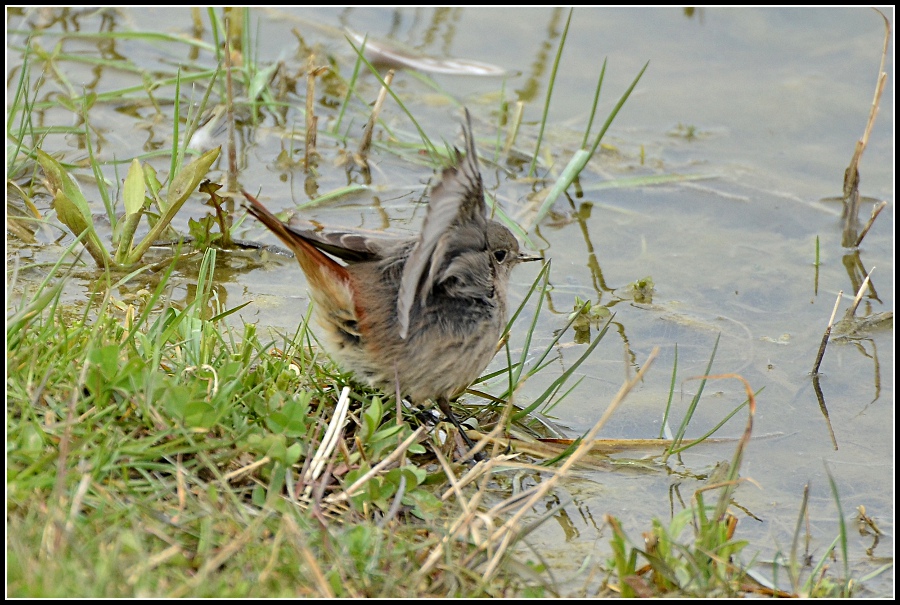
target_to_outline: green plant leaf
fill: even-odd
[[[201,156],[182,168],[176,176],[167,191],[166,200],[170,207],[180,207],[206,177],[210,168],[220,154],[221,148],[217,147],[208,151]]]
[[[136,157],[131,164],[124,183],[123,200],[126,212],[126,216],[122,227],[122,231],[115,257],[116,262],[121,263],[126,261],[131,251],[133,239],[143,213],[146,201],[145,192],[144,172],[139,161]]]
[[[364,423],[361,428],[360,439],[363,443],[368,443],[371,438],[375,433],[381,422],[384,412],[380,397],[373,397],[370,404],[366,408],[363,413],[363,419]]]
[[[169,225],[183,204],[198,186],[221,151],[221,147],[215,147],[183,168],[174,179],[167,192],[165,205],[167,205],[163,214],[147,235],[128,257],[129,264],[138,262],[149,247]]]
[[[144,177],[146,185],[150,189],[151,195],[160,205],[160,209],[163,213],[167,208],[163,207],[164,203],[159,199],[159,192],[162,188],[162,184],[159,180],[155,169],[148,164],[144,164],[143,169]]]
[[[124,186],[123,199],[126,213],[126,217],[139,213],[143,208],[145,200],[145,187],[143,171],[137,157],[132,162],[125,180]]]
[[[80,236],[83,232],[88,231],[82,243],[99,266],[106,266],[114,264],[96,234],[90,209],[80,189],[59,162],[40,149],[35,149],[38,159],[50,184],[51,192],[54,197],[53,206],[60,221],[68,227],[75,236]]]
[[[270,414],[266,419],[266,424],[271,431],[281,433],[289,437],[302,437],[307,431],[308,419],[310,406],[311,393],[298,393],[295,400],[287,402],[281,409]]]

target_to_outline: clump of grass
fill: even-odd
[[[361,482],[357,481],[380,461],[391,460],[399,439],[423,434],[391,418],[377,396],[359,391],[342,442],[327,461],[328,471],[317,480],[297,466],[309,461],[334,407],[336,370],[308,351],[283,342],[285,354],[275,355],[250,324],[239,334],[222,321],[230,312],[219,307],[211,285],[215,250],[209,250],[199,273],[197,295],[185,309],[123,306],[108,292],[95,291],[79,316],[59,304],[59,289],[44,286],[22,301],[8,323],[9,367],[8,482],[11,565],[8,586],[11,595],[280,595],[357,596],[442,594],[501,595],[520,581],[500,571],[486,583],[472,578],[455,566],[412,579],[423,550],[429,552],[443,534],[444,507],[423,484],[439,477],[412,462],[391,465]],[[245,566],[257,568],[266,561],[260,584],[243,581]],[[443,551],[464,554],[470,546],[453,541]],[[163,278],[150,300],[157,301],[169,285]],[[425,452],[421,445],[409,442],[404,450],[413,455]],[[305,322],[295,337],[301,343],[307,338]]]
[[[699,379],[735,377],[744,382],[748,400],[748,418],[744,433],[737,446],[731,463],[724,466],[724,472],[710,478],[708,485],[696,491],[691,506],[674,515],[668,526],[657,520],[653,521],[652,529],[644,538],[644,548],[631,547],[616,518],[607,515],[606,520],[613,532],[611,542],[613,557],[608,567],[615,572],[617,583],[609,585],[612,590],[624,597],[677,595],[682,596],[736,596],[745,592],[744,579],[745,572],[736,559],[747,543],[733,538],[737,520],[728,510],[734,492],[739,482],[738,473],[751,436],[756,404],[754,395],[748,383],[738,376],[704,376]],[[714,505],[706,504],[705,493],[714,489],[719,493]],[[692,540],[685,543],[683,536],[689,526],[693,531]],[[672,443],[673,449],[680,440],[677,436]],[[645,565],[639,565],[638,557],[644,558]]]
[[[667,523],[654,519],[639,545],[629,538],[615,517],[606,514],[605,522],[612,532],[610,543],[612,555],[605,567],[608,577],[602,589],[604,594],[626,597],[733,597],[751,595],[786,597],[851,597],[853,590],[847,551],[847,534],[837,488],[830,476],[832,493],[837,507],[839,523],[838,535],[813,566],[809,552],[803,557],[798,551],[800,532],[807,513],[808,485],[804,494],[791,548],[786,556],[780,554],[767,570],[771,571],[770,579],[757,572],[762,564],[741,557],[749,542],[737,538],[738,517],[730,511],[735,490],[743,480],[739,476],[742,461],[752,433],[756,404],[756,395],[744,379],[736,375],[709,375],[695,378],[699,380],[735,378],[743,382],[747,397],[726,419],[745,407],[748,411],[747,423],[730,462],[719,465],[708,477],[705,485],[696,491],[688,506],[674,515]],[[843,579],[836,579],[826,573],[832,554],[838,546],[843,563]],[[679,452],[706,441],[708,434],[686,445],[682,444],[680,436],[671,441],[670,452]],[[714,503],[708,503],[706,495],[711,492],[715,494]],[[785,588],[779,587],[784,577],[790,582]],[[885,571],[885,566],[872,575]],[[660,458],[666,460],[668,452]]]

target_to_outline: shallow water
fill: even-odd
[[[870,110],[883,40],[882,19],[867,9],[576,9],[550,104],[539,172],[548,183],[525,180],[521,164],[482,162],[486,185],[512,217],[529,217],[535,205],[533,193],[549,186],[580,145],[602,61],[609,60],[594,130],[646,61],[651,64],[605,138],[606,149],[580,177],[581,196],[571,190],[528,236],[552,263],[550,300],[535,335],[538,348],[565,324],[576,296],[609,306],[616,314],[612,328],[580,373],[585,379],[551,414],[577,437],[597,420],[622,383],[658,345],[662,353],[644,381],[599,436],[645,439],[659,435],[677,344],[678,370],[672,424],[676,427],[699,383],[688,378],[704,374],[716,340],[722,335],[711,373],[740,373],[759,394],[753,432],[734,502],[751,514],[739,515],[738,535],[763,562],[789,549],[804,485],[810,484],[811,553],[819,557],[839,530],[827,472],[834,476],[850,528],[851,569],[858,578],[893,556],[893,325],[877,325],[853,340],[834,340],[824,354],[821,387],[829,419],[820,408],[809,373],[838,292],[843,290],[842,313],[860,282],[859,274],[877,268],[857,316],[894,311],[893,44],[884,70],[890,73],[876,124],[861,164],[861,194],[890,202],[856,254],[841,247],[840,204],[822,199],[841,194],[843,174]],[[306,67],[293,28],[348,75],[355,57],[341,31],[345,27],[440,58],[460,57],[490,63],[519,74],[507,79],[433,75],[443,95],[401,70],[393,86],[432,140],[460,144],[460,110],[448,97],[471,109],[481,155],[488,159],[497,133],[499,99],[525,101],[524,122],[515,148],[533,151],[551,69],[567,11],[559,9],[316,9],[256,10],[259,63],[283,60],[294,73]],[[654,516],[665,519],[689,497],[718,462],[731,459],[735,443],[703,445],[683,456],[671,473],[581,472],[558,493],[564,510],[527,540],[553,564],[561,591],[577,590],[585,580],[574,573],[586,558],[605,559],[610,535],[602,515],[616,515],[635,541]],[[242,140],[242,183],[279,211],[307,201],[312,187],[323,193],[348,184],[347,171],[332,164],[341,143],[320,134],[318,178],[311,182],[300,168],[277,163],[279,152],[302,143],[286,141],[290,128],[303,129],[303,117],[290,108],[282,125],[269,119]],[[415,205],[433,172],[375,148],[370,192],[302,211],[310,218],[360,227],[414,229],[423,214]],[[292,332],[305,301],[301,270],[287,261],[275,271],[222,270],[220,296],[229,308],[253,300],[239,318]],[[172,126],[154,122],[150,103],[98,106],[91,125],[104,136],[98,151],[105,158],[129,158],[164,144]],[[106,18],[116,31],[134,29],[190,33],[189,10],[165,9],[70,14],[47,28],[95,32]],[[81,39],[66,41],[68,51],[124,56],[151,70],[185,60],[212,66],[210,53],[119,39],[109,48]],[[687,436],[700,436],[745,399],[743,386],[733,379],[709,382]],[[136,75],[72,63],[68,76],[73,85],[100,92],[141,82]],[[558,348],[558,361],[517,394],[526,404],[583,352],[568,335]],[[852,516],[860,504],[887,534],[871,557],[864,552],[873,541],[853,531]],[[389,99],[381,116],[398,137],[415,142],[415,130],[403,112]],[[656,286],[651,303],[634,303],[626,287],[649,275]],[[56,135],[47,140],[74,160],[87,156],[75,137]],[[860,594],[890,595],[894,576],[891,571],[865,583]],[[512,299],[521,298],[538,268],[518,269]],[[625,179],[692,174],[703,178],[653,185]],[[746,417],[742,412],[716,435],[740,437]],[[40,116],[47,123],[71,124],[72,115],[54,109]],[[359,89],[373,101],[378,83],[364,75]],[[818,236],[822,264],[814,266]],[[349,126],[356,141],[363,124]],[[186,213],[205,214],[199,202]],[[26,27],[14,17],[7,28]],[[13,48],[7,70],[16,68]],[[257,228],[248,236],[266,239]],[[9,44],[23,44],[14,32]]]

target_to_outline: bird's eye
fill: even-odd
[[[506,259],[508,254],[508,250],[500,249],[493,252],[494,257],[497,262],[502,264]]]

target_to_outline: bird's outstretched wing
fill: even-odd
[[[487,222],[482,180],[478,165],[472,132],[470,115],[466,109],[465,116],[464,133],[466,152],[463,158],[457,149],[454,165],[443,170],[440,181],[431,191],[428,209],[421,232],[406,261],[401,279],[397,303],[400,336],[405,339],[408,331],[411,311],[417,299],[423,306],[431,291],[439,272],[462,247],[469,249],[485,248],[487,244],[486,226]],[[465,227],[466,241],[459,241],[460,226]]]

